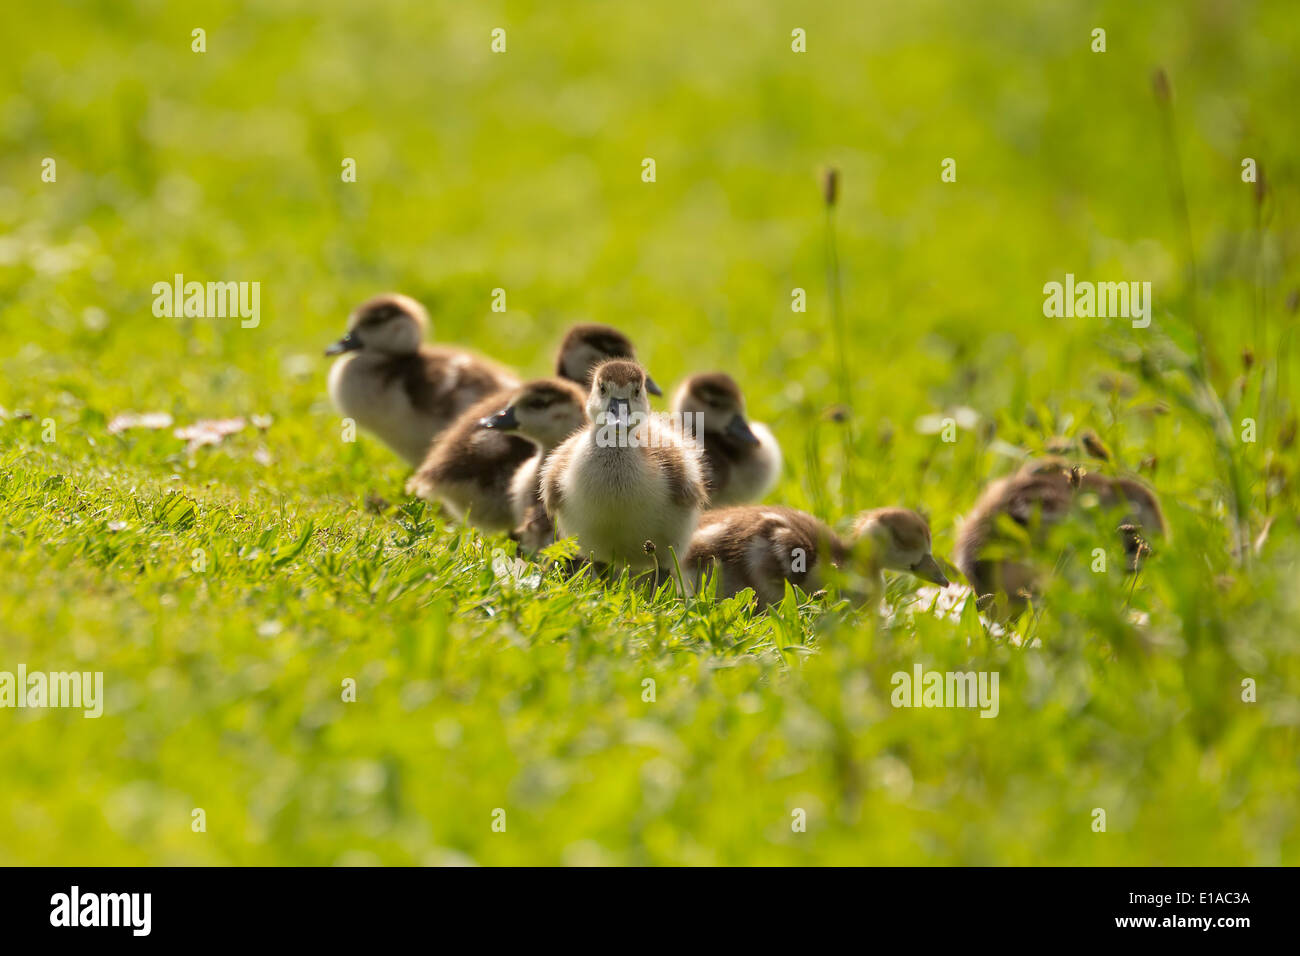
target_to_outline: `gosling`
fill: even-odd
[[[1137,571],[1150,548],[1146,536],[1167,536],[1166,524],[1157,496],[1143,484],[1129,477],[1112,478],[1090,473],[1057,457],[1030,461],[1015,474],[989,484],[962,525],[954,561],[995,618],[1013,618],[1022,613],[1042,580],[1032,552],[1042,549],[1049,530],[1073,514],[1081,513],[1082,496],[1092,497],[1101,508],[1119,517],[1117,530],[1124,548],[1128,572]],[[1008,520],[1029,531],[1027,542],[1024,532],[1009,534],[998,526]]]
[[[610,326],[585,323],[571,327],[561,342],[556,359],[556,373],[558,377],[581,385],[585,393],[591,386],[592,372],[597,365],[614,357],[635,360],[635,349],[628,337]],[[541,499],[540,468],[551,448],[547,448],[532,457],[517,469],[511,483],[510,494],[516,527],[512,535],[524,551],[535,552],[555,541],[555,527]],[[645,391],[657,396],[663,393],[647,373]]]
[[[744,399],[739,387],[732,377],[723,373],[693,375],[679,386],[673,401],[673,412],[679,416],[685,434],[702,441],[705,480],[711,506],[723,506],[761,500],[770,490],[780,473],[782,458],[779,446],[767,426],[746,421]]]
[[[430,501],[441,501],[456,518],[488,532],[513,530],[517,522],[512,500],[512,481],[520,470],[530,465],[535,486],[537,462],[585,422],[585,394],[578,386],[562,378],[532,380],[510,391],[493,394],[470,407],[432,446],[425,460],[407,484],[407,492]]]
[[[585,391],[591,390],[592,374],[597,365],[610,359],[618,358],[636,361],[636,354],[633,345],[626,335],[611,327],[597,324],[584,323],[572,326],[562,341],[558,351],[556,363],[556,376],[580,384]],[[645,388],[651,395],[660,396],[662,392],[658,385],[647,374]]]
[[[904,571],[945,587],[949,582],[931,552],[929,527],[920,515],[902,508],[879,509],[861,514],[848,541],[840,537],[827,525],[805,512],[782,506],[751,505],[735,506],[704,512],[684,563],[691,571],[697,588],[705,573],[714,568],[717,597],[728,598],[750,587],[761,605],[775,605],[783,599],[786,581],[810,594],[824,587],[827,565],[840,570],[854,570],[877,579],[869,584],[877,592],[883,570]]]
[[[559,446],[541,467],[542,502],[561,535],[576,538],[583,556],[607,564],[625,564],[633,568],[671,567],[670,551],[679,557],[685,554],[706,496],[698,455],[664,422],[650,415],[645,372],[635,361],[613,359],[595,369],[586,407],[590,423]]]
[[[400,294],[384,294],[363,302],[350,315],[345,336],[325,350],[327,356],[338,356],[329,373],[328,388],[332,401],[341,414],[377,436],[396,453],[414,466],[422,461],[432,441],[471,405],[496,392],[518,386],[518,380],[510,373],[471,352],[455,348],[421,344],[430,321],[424,308],[415,300]]]

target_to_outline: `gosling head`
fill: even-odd
[[[586,402],[587,415],[598,425],[611,424],[628,425],[634,415],[639,416],[637,420],[644,421],[650,412],[648,397],[649,381],[643,369],[634,361],[622,359],[612,359],[601,364],[594,370],[591,389]]]
[[[374,297],[359,305],[349,316],[346,335],[324,351],[329,356],[361,350],[391,355],[403,355],[417,352],[429,323],[426,311],[420,303],[405,295],[390,293]]]
[[[627,336],[612,327],[596,324],[581,324],[571,327],[558,350],[556,376],[578,383],[585,389],[590,389],[595,368],[609,359],[624,359],[635,360],[635,349]],[[646,387],[651,395],[662,395],[660,388],[647,376]]]
[[[674,398],[673,408],[691,428],[697,422],[702,422],[704,432],[722,435],[741,445],[758,446],[761,440],[752,430],[745,416],[745,402],[739,387],[731,376],[719,372],[695,375],[687,379],[679,388]]]
[[[553,448],[582,426],[585,420],[585,394],[577,385],[562,379],[541,379],[525,383],[514,390],[501,410],[480,420],[480,425],[485,428],[517,433],[533,441],[545,449]]]
[[[916,512],[902,508],[881,508],[859,514],[853,526],[854,541],[869,549],[870,556],[880,568],[908,572],[926,581],[945,587],[950,583],[939,564],[931,553],[931,534],[927,521]]]

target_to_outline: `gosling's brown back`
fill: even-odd
[[[445,421],[452,419],[472,404],[511,384],[507,376],[488,362],[466,352],[435,346],[422,346],[417,353],[388,357],[378,369],[384,385],[399,382],[412,406],[417,411],[432,418]]]
[[[739,505],[703,512],[685,562],[698,572],[707,570],[715,561],[728,575],[735,575],[738,588],[749,587],[766,600],[774,583],[785,580],[806,590],[810,580],[814,580],[821,560],[825,557],[837,566],[843,562],[849,547],[826,525],[814,517],[796,509],[781,506]],[[795,560],[795,550],[802,551],[803,561]],[[754,541],[763,541],[764,547],[754,548]]]

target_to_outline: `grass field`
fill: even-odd
[[[1290,2],[834,3],[135,3],[18,0],[7,6],[0,55],[0,671],[103,671],[105,711],[0,709],[0,864],[1294,864],[1300,861],[1300,589],[1294,339],[1300,252],[1300,114],[1295,108],[1300,23]],[[1136,579],[1063,560],[1040,613],[1010,635],[989,634],[976,615],[880,614],[794,593],[772,612],[579,579],[513,560],[510,542],[461,530],[403,496],[404,465],[365,433],[349,443],[325,393],[326,346],[358,300],[392,288],[426,302],[437,340],[467,344],[533,375],[549,374],[559,335],[583,318],[622,327],[661,384],[710,368],[731,371],[784,446],[786,470],[772,498],[841,523],[855,507],[902,504],[926,511],[942,556],[982,486],[1059,439],[1095,431],[1114,458],[1090,467],[1139,474],[1161,493],[1172,532]],[[1044,317],[1043,286],[1065,277],[1153,283],[1153,320]],[[891,707],[891,674],[925,670],[998,672],[1000,713]],[[152,288],[174,278],[261,282],[261,320],[154,317]],[[173,428],[236,416],[249,425],[218,444],[188,449]],[[817,171],[841,171],[832,224],[840,269],[827,271],[827,218]],[[167,413],[171,428],[109,429],[123,413]],[[836,349],[831,288],[840,284],[847,343]],[[841,402],[840,357],[851,375],[848,423],[827,411]],[[898,608],[917,583],[893,579],[887,597]],[[1263,169],[1264,183],[1242,182],[1245,157]]]

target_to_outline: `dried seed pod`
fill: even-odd
[[[1100,460],[1109,462],[1112,458],[1109,450],[1094,431],[1088,430],[1081,434],[1081,445],[1087,453]]]
[[[1154,93],[1158,101],[1162,103],[1167,103],[1171,101],[1172,97],[1171,85],[1167,74],[1163,67],[1155,69],[1152,75],[1152,85]]]
[[[839,188],[839,170],[832,166],[824,169],[822,175],[822,188],[824,201],[828,207],[834,207],[837,201]]]

